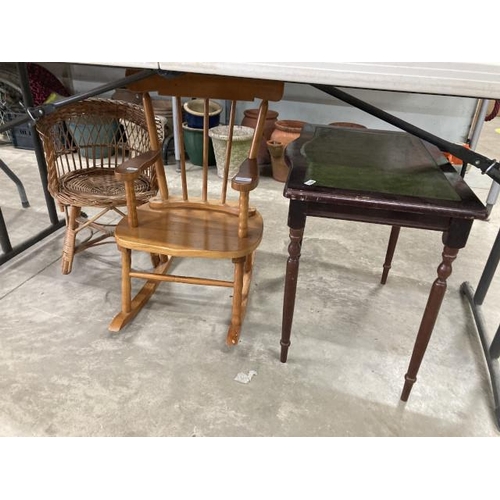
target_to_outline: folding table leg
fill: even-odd
[[[304,228],[296,229],[290,228],[290,243],[288,247],[289,257],[287,261],[285,284],[283,310],[282,331],[282,335],[280,343],[281,347],[281,354],[280,358],[281,362],[285,363],[287,359],[287,355],[290,344],[290,340],[295,302],[299,265],[300,254]]]
[[[452,269],[452,262],[456,259],[459,249],[445,246],[442,255],[443,259],[437,270],[438,277],[433,283],[422,319],[415,343],[408,370],[405,376],[405,382],[401,397],[401,401],[407,401],[413,385],[417,379],[417,374],[428,344],[447,288],[447,278],[451,275]]]

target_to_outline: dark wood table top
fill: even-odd
[[[487,217],[486,208],[437,148],[406,132],[307,125],[299,138],[287,147],[286,155],[292,169],[284,190],[284,195],[292,199],[385,209],[401,209],[418,213],[482,219]]]

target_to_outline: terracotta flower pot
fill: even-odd
[[[266,143],[270,138],[272,133],[273,133],[278,116],[278,112],[272,110],[268,110],[266,117],[262,139],[258,153],[257,160],[259,165],[266,165],[270,163],[270,158]],[[258,117],[259,109],[249,109],[244,111],[244,117],[240,125],[255,128]]]
[[[282,143],[278,141],[270,140],[267,143],[268,150],[270,154],[272,166],[272,177],[276,180],[280,182],[285,182],[287,178],[289,168],[285,162],[284,155],[284,147]]]
[[[367,127],[363,125],[357,123],[349,122],[333,122],[327,125],[337,127],[351,128],[366,129]]]
[[[278,120],[275,124],[275,128],[266,144],[271,157],[272,173],[273,178],[280,182],[285,182],[288,175],[288,167],[284,158],[285,150],[288,144],[298,138],[306,122],[295,120]]]
[[[291,141],[292,141],[299,137],[302,130],[306,122],[298,120],[277,120],[275,123],[275,128],[271,135],[270,140],[282,143],[285,148]]]

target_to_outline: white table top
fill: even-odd
[[[371,62],[367,63],[359,62],[208,62],[104,62],[98,63],[84,62],[81,64],[94,64],[103,65],[171,70],[280,80],[291,82],[328,84],[345,87],[436,94],[493,99],[500,99],[500,62],[484,63],[458,62]]]
[[[328,84],[345,87],[437,94],[484,98],[500,98],[500,63],[483,64],[467,63],[375,63],[297,62],[277,63],[272,62],[260,63],[187,63],[159,62],[160,69],[197,72],[269,79],[277,79],[291,82]]]

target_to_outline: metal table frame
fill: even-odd
[[[0,133],[28,122],[31,129],[36,158],[50,223],[44,230],[13,247],[10,240],[8,231],[0,206],[0,247],[3,253],[0,257],[0,266],[6,262],[59,229],[65,225],[65,219],[60,220],[57,212],[55,203],[48,190],[47,181],[47,167],[41,142],[35,127],[36,120],[53,112],[60,107],[92,97],[147,77],[155,72],[151,70],[145,70],[133,75],[108,84],[103,85],[91,91],[75,95],[56,102],[35,107],[30,89],[26,63],[18,63],[17,66],[20,78],[24,105],[26,110],[26,114],[0,126]],[[4,162],[0,160],[0,167],[15,183],[19,191],[23,206],[27,203],[27,199],[24,187],[19,179],[8,167]]]
[[[30,205],[27,196],[26,191],[22,182],[19,178],[5,163],[1,158],[0,161],[0,170],[4,172],[15,184],[18,190],[21,201],[23,208],[28,208]]]
[[[500,260],[500,229],[493,245],[477,287],[475,292],[469,282],[462,283],[460,290],[468,300],[469,304],[471,308],[482,347],[490,377],[492,391],[493,395],[495,421],[498,429],[500,432],[500,366],[497,361],[500,356],[500,324],[490,344],[488,344],[489,337],[485,323],[483,312],[483,304]]]

